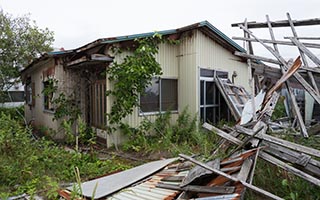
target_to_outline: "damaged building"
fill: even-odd
[[[162,66],[162,76],[153,78],[151,87],[146,89],[146,95],[140,97],[140,108],[135,108],[132,114],[122,121],[133,127],[137,127],[144,118],[153,121],[159,113],[170,111],[173,119],[177,118],[178,114],[187,107],[192,114],[198,114],[199,120],[213,124],[223,120],[239,120],[244,104],[249,97],[246,91],[249,87],[248,82],[248,67],[245,59],[233,54],[237,52],[245,52],[244,49],[207,21],[205,21],[176,29],[156,32],[167,38],[177,40],[178,44],[161,43],[159,47],[159,52],[156,57],[157,62]],[[106,96],[106,90],[110,89],[112,84],[105,73],[106,68],[111,67],[114,61],[119,62],[124,59],[126,55],[130,55],[130,49],[137,38],[151,37],[155,33],[146,33],[133,35],[99,39],[93,42],[72,50],[65,50],[47,53],[35,60],[22,71],[22,78],[26,86],[26,96],[25,111],[26,119],[36,127],[46,127],[55,131],[54,138],[63,140],[64,136],[59,120],[54,120],[55,107],[51,100],[59,97],[59,91],[73,97],[74,101],[70,102],[70,106],[75,106],[80,109],[85,122],[94,128],[100,141],[108,145],[117,144],[123,140],[123,136],[118,132],[112,135],[107,134],[108,121],[105,113],[109,113],[112,105],[112,96]],[[56,92],[43,93],[49,86],[52,79],[56,80]],[[125,50],[121,55],[114,55],[112,50],[115,46]]]

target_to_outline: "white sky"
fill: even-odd
[[[267,13],[272,20],[284,20],[288,11],[291,15],[292,19],[300,19],[320,18],[320,0],[225,0],[221,1],[207,0],[186,0],[182,1],[164,0],[159,1],[135,0],[57,0],[53,1],[37,0],[0,0],[0,8],[14,16],[19,16],[29,13],[31,14],[31,19],[36,21],[37,25],[41,28],[48,28],[55,33],[55,37],[54,47],[59,48],[71,49],[79,47],[100,38],[110,37],[155,31],[158,31],[177,28],[205,20],[208,21],[231,38],[233,36],[242,36],[243,32],[238,28],[231,27],[231,23],[242,22],[246,18],[250,21],[266,21],[265,16]],[[308,28],[306,34],[298,32],[302,36],[319,35],[320,29]],[[280,39],[284,39],[282,34]],[[264,32],[269,33],[265,29]]]

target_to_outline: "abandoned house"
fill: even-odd
[[[140,97],[140,108],[136,108],[132,114],[123,120],[133,127],[137,127],[144,118],[154,120],[159,113],[170,110],[174,120],[187,106],[190,113],[198,115],[201,121],[213,124],[223,119],[227,121],[233,118],[238,120],[241,115],[241,105],[238,104],[231,105],[226,102],[226,98],[242,99],[247,95],[244,90],[249,88],[248,77],[247,59],[236,56],[234,52],[244,52],[244,49],[207,21],[203,21],[181,28],[157,32],[164,37],[168,37],[180,40],[178,44],[161,43],[159,47],[159,52],[156,57],[157,62],[162,66],[162,76],[153,78],[151,87],[146,89],[146,95]],[[60,120],[54,120],[55,107],[50,100],[59,96],[53,92],[48,94],[43,92],[50,84],[49,79],[54,78],[57,82],[57,91],[63,91],[74,96],[77,101],[73,103],[81,110],[82,116],[86,123],[95,128],[99,138],[104,140],[108,146],[114,143],[120,143],[123,138],[119,132],[109,136],[104,129],[109,125],[105,115],[110,111],[113,99],[105,94],[112,84],[103,72],[112,65],[113,61],[121,62],[123,58],[131,53],[125,51],[119,56],[112,53],[111,49],[116,46],[125,49],[131,46],[136,38],[143,38],[152,36],[154,32],[142,34],[99,39],[76,49],[51,52],[45,54],[35,60],[22,71],[22,78],[24,82],[26,91],[25,114],[27,120],[37,127],[47,127],[57,132],[55,139],[63,139],[63,131],[59,130]],[[221,87],[229,93],[223,93]],[[232,92],[234,88],[241,92]],[[233,109],[229,107],[235,105],[239,105]]]

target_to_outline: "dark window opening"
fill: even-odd
[[[171,79],[153,78],[150,85],[146,88],[144,93],[140,95],[140,106],[141,112],[146,113],[158,112],[173,111],[177,111],[178,109],[178,84],[176,79]]]

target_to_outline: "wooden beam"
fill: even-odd
[[[320,64],[320,59],[318,58],[298,40],[295,38],[290,38],[290,39],[299,49],[300,50],[308,56],[315,64],[319,66]]]
[[[242,141],[219,129],[207,123],[205,123],[201,126],[204,128],[210,131],[213,131],[221,137],[222,137],[227,140],[235,144],[240,145],[242,144]]]
[[[294,20],[293,22],[294,26],[304,26],[315,25],[319,25],[320,23],[320,18],[313,18],[315,19],[299,20]],[[268,28],[268,26],[267,22],[248,22],[248,28]],[[289,27],[290,25],[288,20],[282,20],[280,21],[275,21],[271,22],[272,27]],[[235,23],[230,26],[235,27],[240,26],[245,24],[242,22],[240,23]]]
[[[287,13],[287,17],[290,24],[291,29],[295,39],[298,41],[297,37],[298,37],[297,33],[294,26],[293,21],[292,21],[289,13]],[[310,79],[313,86],[313,87],[318,95],[319,95],[319,91],[316,83],[312,73],[309,71],[307,71],[307,73],[309,77],[309,79]],[[306,65],[307,67],[308,63],[308,62],[305,55],[303,51],[299,48],[299,52],[305,66]],[[311,53],[313,55],[310,51],[309,53]],[[301,44],[304,46],[302,43]],[[305,48],[308,50],[306,47]]]
[[[280,64],[280,62],[278,60],[264,57],[260,56],[258,56],[254,55],[241,52],[236,51],[235,50],[234,55],[250,59],[253,59],[254,60],[267,62],[275,64]]]
[[[264,152],[260,152],[259,157],[277,166],[302,178],[318,186],[320,186],[320,180],[308,174],[289,165],[274,157]]]
[[[222,176],[233,181],[237,182],[241,182],[241,184],[250,189],[257,192],[262,194],[273,199],[281,200],[284,198],[281,198],[269,192],[259,188],[253,185],[239,179],[230,175],[213,168],[207,165],[206,164],[196,160],[194,158],[181,154],[179,154],[179,156],[196,164],[204,168],[213,172],[218,175]]]
[[[298,73],[294,73],[293,75],[297,80],[308,92],[320,105],[320,97],[316,92],[302,76]],[[265,44],[259,39],[254,35],[253,34],[250,30],[246,29],[243,25],[238,25],[247,32],[268,50],[282,63],[285,68],[285,70],[289,70],[287,69],[289,68],[286,62],[277,52],[267,45]]]
[[[297,46],[291,41],[287,41],[273,40],[275,41],[271,40],[265,39],[259,39],[265,43],[275,44],[284,45],[293,46]],[[253,38],[237,37],[232,37],[232,39],[237,40],[248,41],[255,42],[259,42]],[[309,48],[318,48],[316,49],[320,48],[320,44],[312,43],[301,43],[305,46]],[[289,37],[285,37],[285,39],[289,39]],[[296,37],[299,38],[301,37]]]
[[[306,154],[315,156],[320,158],[320,152],[319,150],[308,147],[284,140],[270,135],[264,134],[257,134],[255,137],[259,139],[262,139],[269,142],[292,149],[296,151],[301,152]],[[255,133],[250,129],[245,128],[239,125],[235,125],[236,129],[238,132],[246,134],[251,136],[252,135]]]

